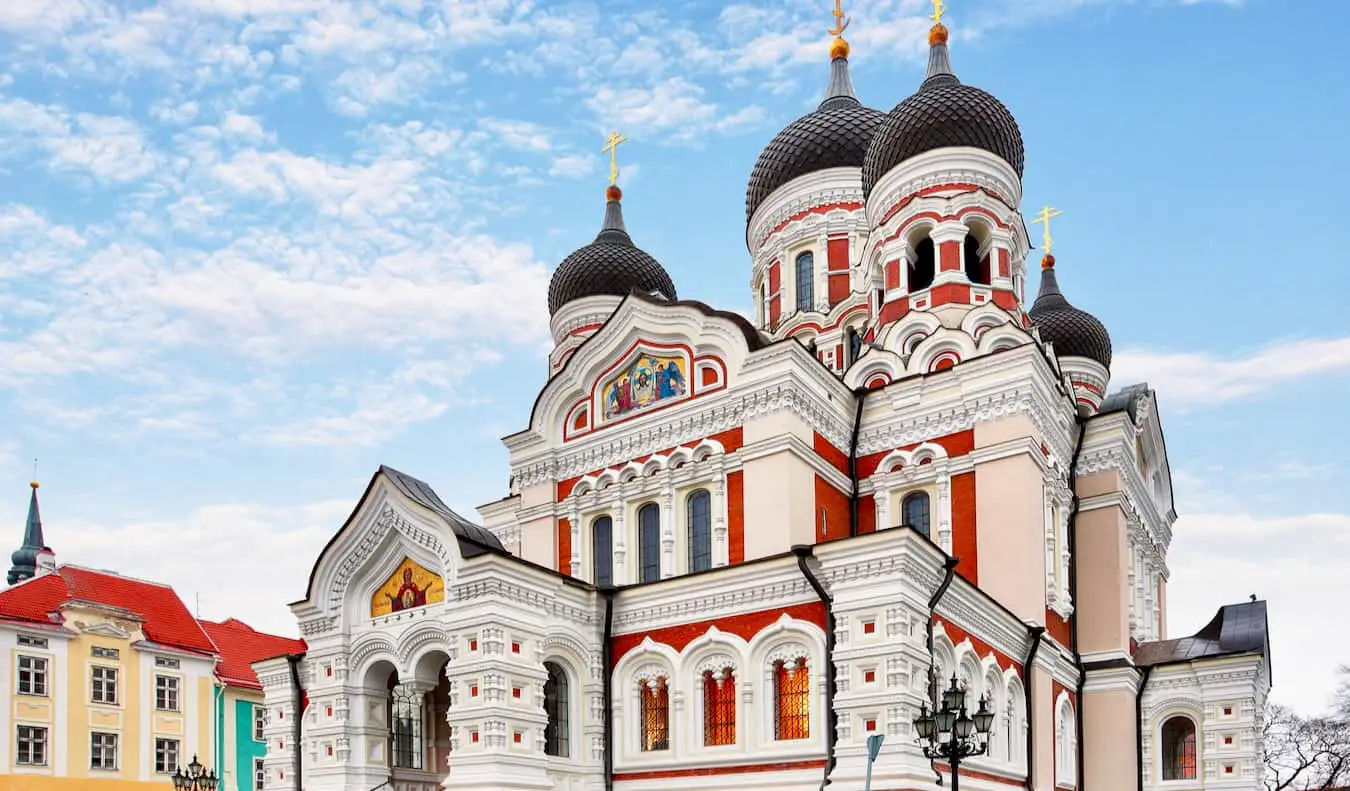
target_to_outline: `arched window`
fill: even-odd
[[[593,580],[595,585],[606,586],[613,585],[612,519],[608,516],[602,516],[595,519],[592,523],[592,548]]]
[[[989,276],[983,261],[979,255],[979,240],[972,234],[967,234],[962,244],[964,269],[968,278],[972,283],[988,285],[990,281]]]
[[[850,365],[857,361],[862,352],[862,334],[855,328],[850,327],[847,331],[847,352],[848,356],[846,365]]]
[[[1190,719],[1182,716],[1175,716],[1165,722],[1161,731],[1162,753],[1162,780],[1181,780],[1197,778],[1197,750],[1195,726]]]
[[[559,664],[552,662],[545,662],[547,677],[544,686],[544,705],[547,717],[547,723],[545,727],[545,753],[551,756],[568,757],[570,753],[569,718],[569,684],[567,675]]]
[[[810,311],[814,309],[814,266],[813,253],[805,252],[798,255],[795,262],[796,288],[797,311]]]
[[[423,707],[425,695],[414,686],[397,684],[397,674],[391,676],[390,703],[390,737],[393,766],[398,768],[423,769]]]
[[[774,723],[776,740],[809,739],[810,702],[809,673],[805,657],[792,661],[777,661],[774,666]]]
[[[909,266],[908,279],[908,292],[913,292],[929,288],[932,284],[936,274],[936,260],[934,244],[930,238],[925,237],[915,246],[914,257]]]
[[[1059,708],[1056,720],[1055,742],[1056,746],[1056,783],[1072,784],[1076,782],[1077,763],[1076,758],[1076,732],[1073,705],[1065,698]]]
[[[916,530],[925,536],[930,536],[930,498],[926,492],[914,492],[904,497],[902,504],[902,512],[903,524]]]
[[[690,573],[711,569],[711,500],[709,492],[701,489],[689,495],[686,502],[687,520],[687,530],[689,549],[688,565]]]
[[[717,746],[734,744],[736,740],[736,688],[733,668],[728,667],[716,671],[708,670],[703,673],[704,733],[706,746]]]
[[[762,325],[768,326],[770,319],[770,303],[767,280],[760,285],[760,302],[762,313]]]
[[[652,582],[660,579],[660,511],[657,503],[647,503],[638,510],[640,582]]]
[[[640,706],[641,750],[645,752],[669,749],[669,690],[665,677],[639,684]]]

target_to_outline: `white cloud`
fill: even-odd
[[[598,160],[596,156],[580,154],[570,154],[557,157],[553,160],[549,172],[550,177],[574,178],[588,175],[594,171]]]
[[[541,125],[528,121],[485,118],[480,121],[480,125],[486,132],[489,138],[509,148],[529,152],[548,152],[552,147],[548,131]]]
[[[138,124],[126,118],[85,113],[71,114],[56,106],[38,104],[21,99],[0,100],[0,141],[17,151],[36,148],[46,152],[50,168],[59,171],[76,171],[90,174],[102,181],[125,182],[142,178],[154,170],[157,164],[157,156],[148,144]]]
[[[705,100],[706,90],[682,77],[677,76],[666,79],[650,87],[613,88],[608,86],[601,86],[587,102],[606,128],[620,128],[636,136],[648,135],[666,138],[672,142],[687,144],[699,142],[706,134],[732,132],[760,121],[764,116],[763,109],[753,104],[731,113],[722,112],[717,104]]]
[[[252,141],[259,141],[269,138],[258,118],[233,111],[228,111],[222,120],[220,126],[222,132],[229,136]]]
[[[1186,406],[1231,401],[1259,394],[1291,382],[1318,375],[1350,370],[1350,338],[1296,340],[1274,344],[1242,356],[1222,357],[1208,353],[1174,353],[1127,349],[1115,355],[1112,367],[1113,380],[1120,382],[1146,381],[1164,394],[1168,404]]]

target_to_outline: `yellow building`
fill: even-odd
[[[198,753],[208,763],[212,755],[214,674],[218,656],[214,645],[174,591],[168,586],[70,565],[55,567],[43,543],[34,484],[24,548],[15,553],[10,588],[0,592],[0,684],[6,692],[0,714],[0,786],[6,791],[57,791],[97,789],[171,788],[170,774]]]

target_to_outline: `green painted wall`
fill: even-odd
[[[234,741],[234,770],[237,785],[227,791],[258,791],[254,786],[254,761],[265,756],[266,742],[254,740],[254,708],[262,705],[251,700],[233,699],[235,728]]]

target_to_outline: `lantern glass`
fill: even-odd
[[[960,686],[957,678],[953,676],[950,686],[944,693],[942,702],[944,708],[954,711],[958,711],[964,706],[965,696],[965,692]]]
[[[934,713],[935,728],[938,734],[946,734],[951,732],[956,718],[956,713],[948,709],[944,709]]]
[[[962,740],[969,739],[974,729],[975,724],[971,717],[963,709],[954,724],[955,735]]]
[[[935,725],[934,719],[927,710],[926,705],[921,708],[920,716],[913,723],[918,737],[922,740],[932,740]]]
[[[176,791],[186,791],[190,782],[188,780],[180,768],[174,772],[171,778]]]
[[[988,700],[985,698],[981,698],[980,705],[974,716],[975,730],[982,735],[986,735],[990,733],[994,719],[994,715],[988,706]]]
[[[188,772],[190,777],[195,778],[199,776],[203,767],[198,760],[197,755],[194,754],[193,759],[188,766]]]

